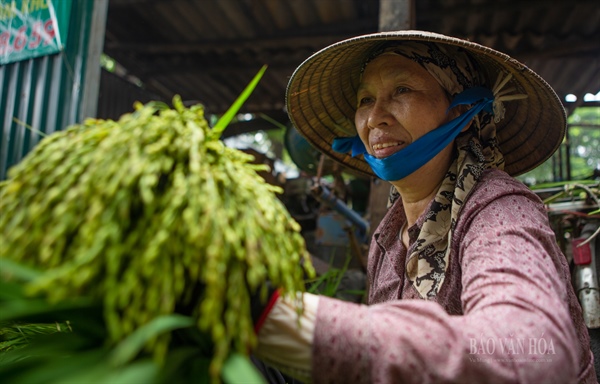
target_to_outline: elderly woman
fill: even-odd
[[[369,305],[361,305],[308,294],[303,295],[304,311],[298,324],[294,299],[274,299],[260,322],[257,354],[262,360],[303,381],[342,383],[514,382],[535,383],[596,383],[593,359],[580,307],[570,283],[568,263],[557,246],[540,198],[512,177],[542,164],[559,146],[565,133],[565,112],[552,89],[537,74],[504,54],[473,43],[441,35],[417,31],[399,31],[362,36],[331,45],[307,59],[290,78],[287,95],[288,112],[293,123],[314,146],[352,170],[388,181],[394,188],[390,208],[373,235],[368,259]]]

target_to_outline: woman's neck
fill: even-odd
[[[414,225],[418,219],[425,211],[437,193],[445,177],[453,157],[453,148],[451,144],[441,152],[428,163],[410,175],[401,180],[390,182],[400,194],[407,220],[407,229]]]
[[[428,207],[432,199],[435,197],[443,179],[433,185],[429,185],[427,188],[423,187],[416,189],[408,187],[404,188],[400,188],[396,187],[400,193],[407,221],[406,226],[407,229],[414,225],[418,219],[425,211]]]

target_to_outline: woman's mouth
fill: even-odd
[[[372,147],[373,152],[376,157],[386,157],[398,151],[403,143],[404,142],[395,141],[389,142],[373,144]]]

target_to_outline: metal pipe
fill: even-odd
[[[347,206],[344,202],[339,199],[326,187],[322,185],[319,185],[312,189],[314,196],[320,201],[326,204],[346,218],[360,229],[365,234],[369,234],[369,222],[361,217],[360,215]]]
[[[598,269],[598,249],[600,249],[599,240],[597,237],[583,246],[589,254],[589,260],[584,263],[580,264],[575,259],[575,267],[573,273],[573,284],[582,308],[583,319],[586,325],[589,329],[593,329],[600,328],[600,286],[597,273]],[[598,223],[587,223],[582,231],[580,240],[584,240],[594,232],[598,227]],[[574,247],[580,246],[579,242],[574,242]],[[575,247],[572,251],[576,252]]]

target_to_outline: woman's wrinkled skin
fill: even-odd
[[[379,158],[389,156],[458,115],[456,110],[447,111],[450,103],[446,93],[437,81],[423,68],[416,62],[396,54],[384,54],[372,60],[365,68],[357,94],[357,110],[355,116],[355,123],[359,136],[370,154]],[[391,182],[401,194],[406,210],[409,226],[413,224],[437,191],[452,160],[453,154],[453,142],[427,163],[405,179]]]

